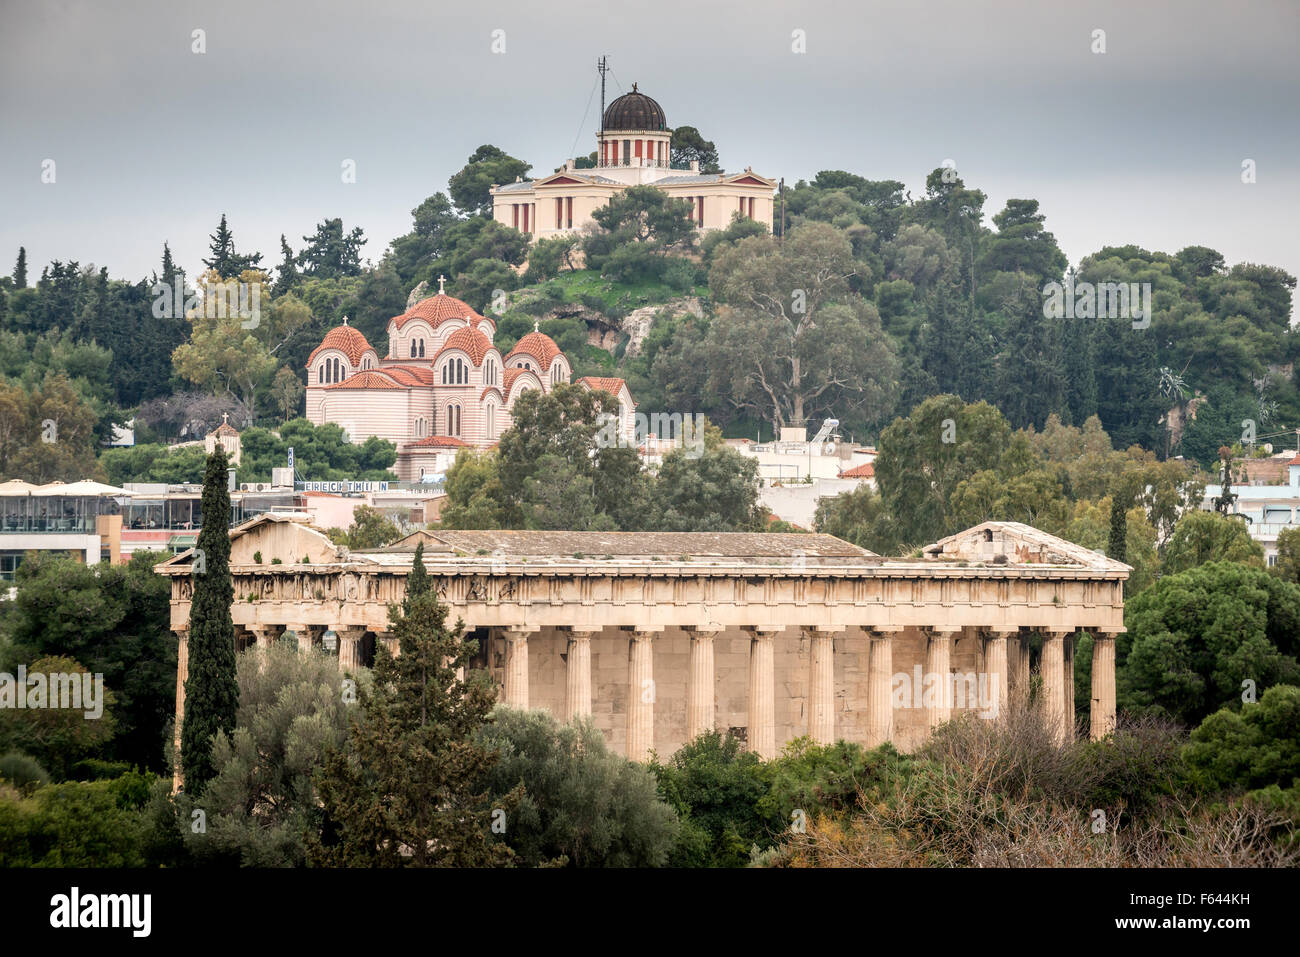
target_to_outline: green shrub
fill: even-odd
[[[29,791],[49,783],[50,779],[49,775],[36,759],[17,751],[8,753],[0,757],[0,781],[5,781],[21,790]]]

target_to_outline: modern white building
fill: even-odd
[[[1231,485],[1230,490],[1235,497],[1229,512],[1246,518],[1251,537],[1263,547],[1268,566],[1276,564],[1278,535],[1283,529],[1300,527],[1300,453],[1287,461],[1286,484],[1260,485]],[[1202,507],[1207,510],[1215,510],[1214,500],[1222,495],[1222,485],[1206,485]]]

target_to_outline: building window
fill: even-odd
[[[485,363],[484,374],[484,379],[485,385],[497,385],[497,379],[495,361],[489,360]]]
[[[654,161],[655,155],[654,148],[655,144],[653,140],[647,142],[647,158]]]
[[[450,405],[447,410],[447,435],[454,437],[459,437],[461,432],[461,407],[458,405]]]
[[[1277,560],[1277,555],[1269,555],[1268,558],[1268,564],[1270,568],[1276,566]]]
[[[700,227],[704,227],[704,196],[696,196],[697,204],[697,222]]]
[[[468,366],[460,357],[447,360],[442,369],[442,385],[460,385],[467,384],[469,380]]]
[[[621,142],[623,143],[622,150],[623,157],[622,161],[622,165],[630,165],[630,155],[631,151],[630,146],[631,142],[629,139],[625,139]]]
[[[486,406],[486,419],[487,439],[495,438],[495,417],[496,409],[494,404],[490,403]]]

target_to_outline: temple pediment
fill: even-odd
[[[1131,567],[1092,550],[1051,535],[1022,523],[993,521],[985,523],[947,537],[924,548],[925,558],[991,564],[1073,566],[1095,570],[1132,571]]]

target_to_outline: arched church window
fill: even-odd
[[[447,435],[454,437],[459,437],[461,433],[461,406],[454,404],[448,407],[447,412]]]
[[[492,439],[496,437],[495,428],[496,408],[494,403],[488,403],[486,407],[486,422],[487,438]]]

